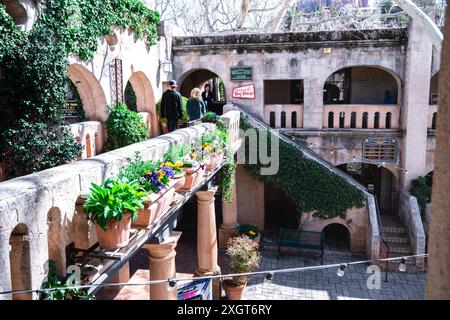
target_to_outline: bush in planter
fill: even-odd
[[[142,200],[145,195],[140,185],[134,183],[130,183],[125,180],[119,181],[111,179],[108,179],[100,186],[93,183],[90,189],[91,193],[84,196],[87,200],[84,205],[84,209],[89,219],[101,227],[106,232],[108,221],[114,220],[118,221],[122,220],[124,213],[129,212],[131,215],[131,220],[134,221],[137,219],[137,214],[139,209],[143,208]]]
[[[249,238],[253,240],[257,238],[258,237],[260,233],[256,226],[248,224],[240,224],[236,231],[237,235],[238,236],[242,237],[244,236]]]
[[[229,267],[229,271],[234,274],[245,273],[251,272],[257,268],[258,268],[260,260],[260,255],[258,251],[258,244],[249,238],[239,237],[229,239],[227,246],[226,255],[228,259]],[[247,281],[247,276],[243,276],[241,277],[234,277],[234,278],[225,280],[227,285],[236,287],[245,285]]]
[[[212,112],[206,112],[202,119],[203,122],[212,123],[216,123],[220,119],[218,115],[216,113]]]
[[[179,121],[179,124],[182,125],[187,124],[189,121],[189,116],[186,109],[188,98],[182,96],[182,112],[183,116],[182,117]],[[167,120],[166,118],[162,118],[160,117],[161,103],[161,99],[159,99],[156,104],[156,109],[158,118],[161,123],[162,124],[167,125]]]
[[[129,109],[123,102],[119,102],[116,106],[108,109],[108,118],[106,122],[106,125],[108,140],[107,146],[109,150],[112,150],[143,141],[149,138],[149,131],[140,114]]]

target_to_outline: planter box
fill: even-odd
[[[129,238],[131,226],[131,213],[125,213],[120,221],[114,220],[108,221],[107,225],[107,229],[105,232],[99,225],[95,224],[96,228],[98,239],[99,244],[101,248],[108,249],[112,249],[121,248],[127,246],[129,242]]]
[[[160,219],[169,209],[174,197],[175,191],[174,187],[175,183],[172,180],[168,187],[156,193],[150,194],[144,202],[144,208],[139,211],[138,215],[138,219],[133,223],[133,227],[144,228],[148,228],[152,224]]]
[[[191,168],[184,168],[184,169],[186,175],[185,180],[185,182],[183,186],[180,190],[185,192],[190,191],[197,185],[199,184],[204,177],[204,175],[205,169],[198,165],[198,166]]]
[[[184,186],[186,178],[186,174],[183,172],[182,174],[178,174],[174,176],[175,177],[171,179],[174,183],[174,187],[175,191],[177,191],[181,189]]]
[[[224,156],[224,153],[222,152],[218,153],[217,153],[210,156],[209,160],[206,164],[206,170],[208,171],[212,171],[216,169],[220,164],[223,160]]]

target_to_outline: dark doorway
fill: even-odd
[[[331,251],[350,251],[350,235],[348,229],[344,226],[340,224],[334,223],[336,224],[331,224],[325,227],[323,230],[325,242],[325,249]]]
[[[278,231],[280,228],[297,229],[299,221],[298,211],[296,205],[286,196],[281,191],[270,184],[265,184],[265,230]]]

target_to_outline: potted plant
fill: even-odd
[[[205,170],[205,164],[198,161],[202,160],[202,156],[198,151],[198,147],[193,147],[191,151],[182,158],[183,165],[183,169],[186,175],[185,182],[181,190],[186,192],[191,190],[203,179]]]
[[[207,161],[206,168],[209,172],[215,169],[221,164],[225,155],[225,150],[228,144],[228,137],[226,133],[222,130],[217,129],[206,133],[202,138],[202,148],[208,157],[210,161]]]
[[[170,167],[174,171],[174,175],[172,179],[174,181],[174,185],[175,191],[179,190],[184,186],[185,182],[185,178],[186,176],[184,168],[184,162],[182,161],[184,154],[188,152],[188,147],[184,146],[180,144],[181,145],[176,145],[169,148],[169,150],[165,153],[164,158],[166,162],[166,165]]]
[[[143,161],[139,153],[136,153],[134,160],[129,159],[127,166],[120,171],[119,177],[128,179],[138,185],[145,193],[143,201],[144,207],[139,211],[137,219],[133,224],[133,226],[146,228],[163,216],[168,210],[173,199],[175,191],[174,186],[174,182],[170,180],[174,177],[174,173],[171,167],[164,163],[152,161]]]
[[[246,237],[236,237],[234,238],[230,238],[228,242],[226,254],[228,261],[230,273],[235,274],[246,273],[251,272],[259,267],[260,257],[258,250],[258,244],[252,240]],[[223,281],[223,284],[228,300],[241,300],[247,283],[247,276],[237,276]]]
[[[260,233],[256,226],[248,224],[240,224],[236,230],[237,236],[242,237],[246,237],[254,241],[259,244],[260,238]]]
[[[143,207],[142,201],[145,194],[138,185],[129,182],[125,180],[121,181],[112,179],[108,179],[101,185],[97,185],[93,183],[90,189],[91,193],[84,196],[87,200],[83,206],[88,218],[95,223],[99,244],[102,248],[111,249],[124,247],[128,245],[131,226],[131,222],[136,220],[138,211]]]

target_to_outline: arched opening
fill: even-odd
[[[291,113],[291,128],[297,128],[297,111],[296,113],[295,111]]]
[[[437,122],[437,112],[435,112],[434,114],[433,112],[432,120],[432,124],[431,129],[436,130]]]
[[[271,111],[270,114],[270,126],[273,128],[275,128],[276,124],[276,119],[275,112]]]
[[[328,128],[334,128],[334,114],[333,112],[329,112],[328,115]]]
[[[363,129],[367,129],[368,127],[368,112],[364,112],[362,118],[362,127]]]
[[[28,229],[25,224],[19,224],[14,229],[11,234],[9,242],[11,249],[9,256],[10,261],[11,286],[13,291],[20,290],[31,290],[31,275],[30,252],[30,247]],[[13,300],[29,300],[33,297],[31,293],[14,293],[12,296]]]
[[[437,105],[438,103],[438,90],[439,76],[439,72],[435,73],[430,80],[430,93],[429,91],[430,99],[429,104],[432,105]]]
[[[356,120],[357,116],[356,112],[352,112],[351,115],[350,124],[350,128],[356,128]]]
[[[86,68],[78,64],[71,64],[68,68],[68,74],[70,79],[75,86],[79,95],[81,98],[86,119],[94,121],[106,121],[107,117],[106,106],[107,106],[106,97],[100,84],[96,77]]]
[[[326,226],[322,231],[324,235],[325,245],[325,249],[328,251],[345,251],[349,252],[351,247],[350,244],[350,234],[348,229],[344,225],[337,223],[333,223]]]
[[[278,232],[279,228],[298,229],[299,217],[296,204],[291,201],[283,192],[269,183],[264,183],[264,194],[265,210],[264,229]]]
[[[26,25],[28,20],[28,16],[26,10],[18,0],[2,0],[1,3],[5,5],[6,11],[12,18],[14,21],[16,25],[21,26]]]
[[[281,113],[281,128],[286,128],[286,113],[287,112],[283,111]]]
[[[329,76],[324,85],[324,91],[323,98],[324,104],[397,104],[399,93],[399,81],[390,72],[378,67],[355,66],[342,69],[335,72]]]
[[[392,125],[392,114],[393,113],[389,112],[386,114],[385,127],[387,129],[391,129]]]
[[[125,102],[130,109],[139,112],[146,112],[150,114],[150,128],[152,136],[156,136],[159,135],[159,128],[158,117],[156,109],[156,102],[153,89],[150,81],[144,73],[139,71],[132,74],[125,88],[124,97]]]
[[[48,213],[47,220],[48,232],[47,230],[48,253],[48,260],[54,261],[56,268],[57,275],[64,276],[64,266],[65,262],[64,255],[64,247],[62,236],[62,222],[61,213],[58,208],[52,208]]]
[[[340,112],[339,115],[339,128],[345,128],[345,112]]]
[[[180,90],[181,95],[189,99],[192,89],[199,88],[202,92],[202,97],[206,104],[207,111],[211,111],[221,115],[223,114],[223,107],[226,103],[227,95],[224,82],[216,73],[206,69],[198,69],[188,73],[187,75],[183,76],[179,82]],[[210,92],[205,89],[209,86]]]
[[[65,118],[68,123],[73,123],[82,122],[86,120],[86,116],[85,114],[82,100],[74,83],[69,79],[67,79],[66,86],[66,107],[64,110],[64,114]]]
[[[352,176],[356,180],[373,192],[377,198],[379,205],[381,214],[395,214],[397,209],[396,199],[397,195],[394,185],[395,179],[394,175],[387,169],[381,166],[367,163],[351,162],[352,163],[343,164],[336,167]]]
[[[374,115],[374,127],[375,129],[379,129],[380,127],[380,113],[378,112],[377,111]]]

